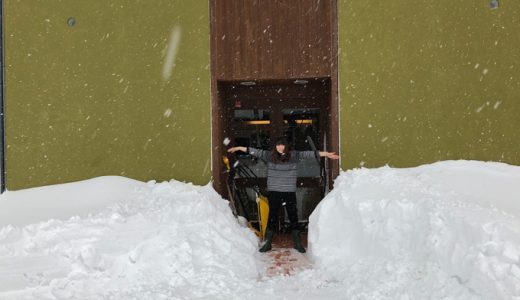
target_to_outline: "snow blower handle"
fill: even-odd
[[[228,172],[229,172],[231,168],[229,158],[225,155],[222,157],[223,161],[223,162]]]
[[[319,152],[318,152],[316,147],[311,137],[309,136],[307,136],[307,141],[315,155],[315,157],[317,161],[321,168],[322,164],[320,158]]]
[[[320,182],[322,197],[325,195],[327,182],[325,181],[327,180],[325,167],[320,158],[320,154],[315,145],[311,137],[307,135],[307,141],[315,155],[316,160],[320,168]]]

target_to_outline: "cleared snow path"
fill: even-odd
[[[273,277],[283,275],[291,276],[306,269],[310,269],[313,267],[311,262],[305,254],[302,254],[297,251],[293,249],[287,248],[274,248],[273,250],[263,255],[263,259],[267,267],[263,273],[263,277]]]

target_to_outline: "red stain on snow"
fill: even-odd
[[[269,277],[284,275],[290,276],[304,269],[307,269],[311,267],[311,263],[307,258],[306,254],[302,254],[291,248],[293,247],[292,242],[289,235],[278,235],[273,241],[273,250],[266,253],[270,259],[266,274]]]

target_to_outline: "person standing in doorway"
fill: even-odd
[[[286,138],[282,137],[276,140],[275,148],[271,151],[263,150],[250,147],[245,147],[239,146],[228,149],[228,152],[233,153],[237,151],[242,151],[259,158],[267,162],[268,169],[267,176],[267,185],[269,208],[269,215],[267,229],[265,237],[267,242],[258,250],[261,252],[266,252],[272,250],[272,242],[278,219],[278,213],[281,205],[285,202],[286,211],[289,218],[292,238],[294,243],[294,248],[301,253],[305,253],[306,251],[302,244],[300,237],[300,232],[298,224],[298,216],[296,200],[297,164],[301,160],[312,158],[318,156],[336,160],[340,157],[333,152],[317,151],[290,151],[289,145]]]

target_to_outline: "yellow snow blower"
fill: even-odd
[[[248,227],[255,232],[255,234],[263,240],[264,239],[268,221],[269,211],[269,206],[267,197],[261,192],[258,183],[258,178],[254,172],[246,165],[242,164],[237,160],[232,166],[229,159],[227,156],[223,156],[223,161],[226,168],[226,172],[228,173],[226,185],[231,208],[235,216],[242,215],[248,222]],[[256,200],[257,220],[252,220],[249,215],[246,208],[246,203],[243,202],[247,200],[247,194],[245,197],[243,191],[241,197],[235,181],[235,175],[248,180],[253,180],[254,184],[252,188],[256,195]],[[237,205],[237,203],[240,207],[240,213]],[[238,197],[238,203],[235,201]]]
[[[256,234],[263,240],[264,239],[267,228],[269,212],[269,206],[267,197],[263,195],[259,194],[257,198],[256,197],[258,215],[259,221],[260,232]]]

